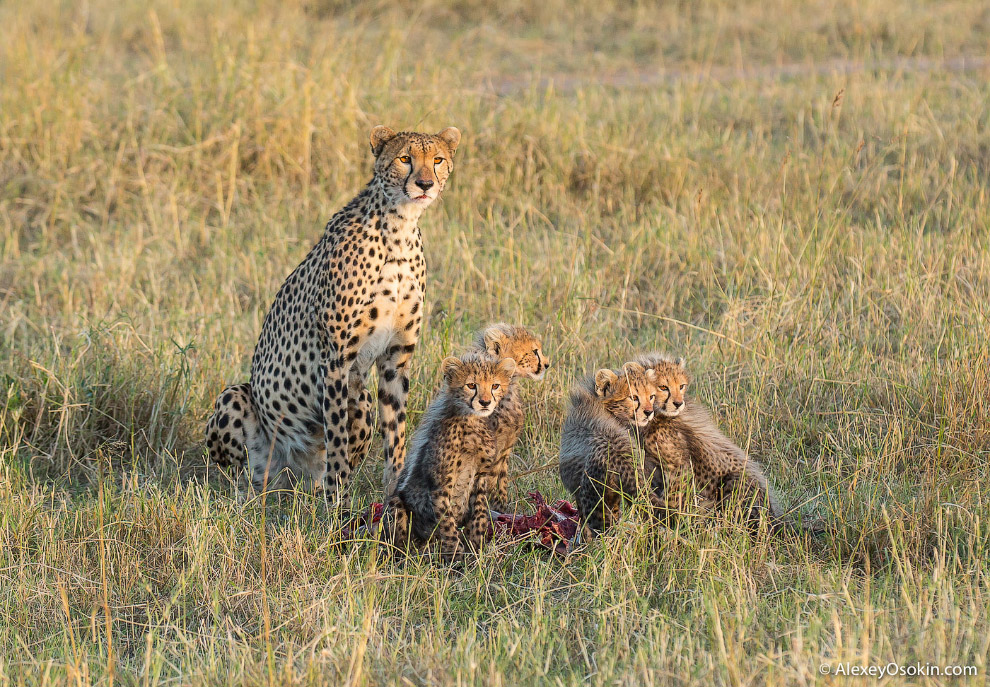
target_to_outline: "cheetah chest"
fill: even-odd
[[[418,320],[423,298],[419,277],[413,269],[410,261],[405,259],[387,261],[381,271],[379,280],[373,286],[365,320],[367,328],[358,358],[358,365],[364,370],[381,357],[392,344],[416,337],[414,330]]]

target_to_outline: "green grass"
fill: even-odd
[[[687,2],[652,5],[586,1],[488,2],[246,2],[94,0],[0,6],[0,684],[652,684],[717,685],[873,684],[877,679],[820,677],[819,665],[973,665],[978,676],[912,678],[918,684],[984,684],[989,667],[990,365],[990,66],[974,60],[990,48],[990,11],[982,2]],[[413,366],[411,420],[424,410],[442,355],[467,343],[474,328],[493,319],[524,323],[540,333],[555,366],[544,382],[525,386],[530,417],[512,468],[516,497],[533,488],[563,496],[553,464],[568,388],[585,371],[654,347],[685,355],[723,429],[763,461],[786,502],[835,525],[821,546],[747,538],[731,528],[688,527],[654,540],[637,518],[563,562],[516,547],[493,547],[459,574],[418,559],[403,565],[379,564],[369,543],[341,545],[334,518],[313,498],[239,508],[223,478],[205,464],[201,430],[223,384],[244,380],[263,316],[281,281],[315,242],[324,223],[371,176],[367,134],[378,123],[433,131],[454,124],[464,132],[452,183],[422,222],[429,266],[426,325]],[[351,490],[357,507],[380,497],[381,460],[377,445]]]

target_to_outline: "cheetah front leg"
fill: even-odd
[[[439,537],[441,559],[446,563],[452,563],[460,561],[464,554],[464,548],[459,535],[457,520],[451,510],[451,495],[445,492],[434,504],[435,511],[438,515],[436,530]]]
[[[491,520],[489,508],[489,497],[493,484],[492,478],[488,475],[483,475],[478,478],[475,487],[475,491],[471,499],[471,511],[466,530],[468,543],[476,552],[480,550],[482,543],[489,530]]]
[[[324,427],[324,442],[326,454],[326,470],[324,478],[324,488],[326,497],[337,494],[348,480],[351,472],[348,450],[349,437],[348,430],[348,381],[344,353],[335,354],[333,348],[321,368],[323,421]]]
[[[668,527],[673,527],[678,515],[685,512],[688,506],[687,499],[693,477],[691,466],[686,462],[680,463],[664,462],[663,467],[665,486],[660,509],[660,521]]]
[[[389,551],[392,556],[397,556],[407,551],[412,537],[411,528],[411,518],[410,511],[398,496],[393,496],[387,504],[379,526],[382,541],[389,546]]]
[[[349,379],[350,384],[347,407],[348,411],[348,455],[349,463],[352,472],[366,458],[372,437],[372,406],[371,395],[366,386],[368,377],[352,370]]]
[[[491,507],[500,512],[505,511],[508,506],[508,466],[509,460],[512,450],[512,446],[508,445],[503,449],[495,462],[493,470],[491,496],[490,503]]]
[[[386,495],[390,495],[394,490],[397,483],[398,475],[404,463],[406,448],[406,424],[407,418],[406,407],[409,388],[409,364],[418,336],[418,319],[415,326],[406,331],[402,341],[391,346],[378,362],[379,382],[378,398],[379,402],[379,413],[384,453],[384,471],[383,482]]]
[[[599,461],[591,460],[583,475],[578,489],[576,502],[580,518],[586,530],[585,537],[589,540],[606,529],[612,524],[613,516],[612,510],[615,499],[606,483],[607,477],[604,467]]]

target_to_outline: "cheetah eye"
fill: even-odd
[[[474,383],[473,382],[466,384],[466,387],[471,390],[475,390],[477,387],[478,386]]]
[[[666,386],[662,386],[661,385],[660,390],[664,392],[669,392],[669,388]]]
[[[686,388],[687,384],[681,384],[679,389],[683,391]]]
[[[440,163],[444,162],[444,158],[440,157],[436,157],[434,160],[434,164],[437,165],[442,164]]]
[[[497,390],[500,388],[500,384],[496,384],[498,383],[492,385],[492,391]]]
[[[655,400],[657,395],[653,394],[650,396],[650,400],[651,402]]]
[[[411,158],[408,156],[402,156],[398,158],[400,162],[407,164],[411,162]]]
[[[632,396],[631,398],[634,402],[639,403],[640,400],[638,396]]]

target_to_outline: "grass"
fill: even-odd
[[[975,665],[977,676],[894,678],[921,684],[984,684],[988,668],[990,464],[990,71],[978,58],[990,47],[990,13],[983,2],[780,2],[623,3],[547,0],[541,3],[422,2],[159,2],[0,4],[0,682],[7,684],[651,684],[716,685],[871,684],[879,678],[821,677],[819,665]],[[562,497],[553,462],[568,389],[580,373],[654,347],[685,355],[723,429],[763,461],[786,502],[834,523],[822,547],[748,538],[731,528],[688,527],[654,541],[637,518],[563,562],[517,547],[494,547],[458,575],[420,559],[401,566],[380,564],[368,543],[341,544],[335,519],[313,498],[240,508],[204,458],[201,430],[218,390],[245,377],[262,318],[280,282],[318,238],[322,225],[370,176],[367,132],[376,124],[431,130],[454,124],[464,133],[451,185],[422,221],[429,267],[427,322],[414,363],[410,416],[416,423],[434,386],[438,362],[490,319],[524,323],[540,333],[556,367],[543,383],[526,386],[529,420],[513,467],[515,496],[534,488]],[[356,507],[380,497],[380,451],[376,447],[351,490]]]

